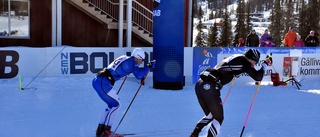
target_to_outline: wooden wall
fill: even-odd
[[[137,1],[146,7],[150,10],[153,10],[153,0],[137,0]]]
[[[98,22],[83,12],[78,9],[67,2],[63,0],[62,3],[62,45],[68,45],[78,47],[118,47],[118,30],[110,30],[108,35],[108,30],[105,25]],[[43,47],[51,47],[52,28],[51,27],[52,23],[51,14],[51,6],[52,0],[30,0],[30,39],[20,39],[4,38],[0,38],[0,47],[13,46]],[[150,47],[153,45],[149,45],[132,33],[132,47]],[[152,1],[138,0],[142,2],[142,4],[149,8],[152,8]],[[124,35],[124,40],[123,44],[126,45],[125,41],[126,37]],[[126,35],[126,32],[122,33]]]
[[[118,47],[118,30],[114,29],[108,30],[106,24],[100,23],[82,11],[78,10],[77,8],[65,1],[63,1],[63,7],[62,11],[63,15],[62,17],[63,23],[62,35],[63,37],[62,41],[63,45],[70,45],[78,47]],[[132,47],[149,47],[153,45],[149,45],[141,40],[136,36],[132,32]],[[124,35],[123,48],[126,44],[126,38]],[[126,31],[124,30],[123,34],[126,34]]]
[[[106,29],[104,29],[104,25],[98,22],[83,12],[77,9],[77,8],[65,1],[63,1],[62,16],[63,25],[62,32],[62,37],[63,35],[62,41],[63,45],[70,45],[80,47],[99,46],[104,46],[105,44]]]
[[[52,33],[51,26],[51,0],[30,0],[30,16],[31,14],[30,21],[30,39],[24,39],[4,38],[0,38],[0,47],[13,46],[19,46],[40,47],[50,47],[51,45],[51,31]]]

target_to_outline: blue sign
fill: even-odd
[[[297,48],[277,47],[272,48],[268,47],[227,47],[223,48],[211,47],[206,48],[204,47],[196,47],[194,48],[193,49],[193,65],[192,82],[195,83],[198,81],[200,73],[207,68],[213,68],[218,63],[217,60],[218,54],[242,54],[246,51],[251,48],[256,49],[262,54],[271,54],[269,53],[276,54],[288,54],[289,56],[290,50],[298,49],[302,51],[302,54],[320,54],[320,48],[315,47],[309,48],[310,47]],[[284,73],[289,72],[288,68],[284,68]],[[264,60],[264,56],[259,59]]]
[[[157,62],[156,61],[156,66],[153,71],[153,87],[159,89],[182,89],[184,84],[183,70],[184,52],[184,25],[187,23],[184,23],[184,0],[168,0],[164,1],[156,0],[154,9],[153,32],[153,46],[154,58]]]
[[[217,48],[210,48],[196,47],[194,48],[193,49],[193,83],[196,83],[197,81],[200,77],[199,74],[207,68],[213,68],[217,63]]]

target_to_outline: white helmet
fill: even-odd
[[[139,48],[135,48],[133,51],[131,56],[133,56],[138,59],[142,59],[141,60],[145,59],[145,53],[143,49]]]

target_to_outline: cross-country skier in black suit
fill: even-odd
[[[200,74],[200,78],[197,82],[195,86],[195,90],[198,101],[205,114],[205,116],[199,120],[196,126],[190,136],[191,137],[197,137],[203,128],[211,122],[212,122],[210,127],[208,133],[207,137],[216,137],[218,134],[222,123],[224,118],[223,108],[220,96],[220,91],[224,85],[230,82],[235,77],[243,73],[246,73],[252,78],[256,81],[261,81],[263,77],[267,67],[271,65],[270,58],[266,58],[261,65],[261,69],[257,70],[253,67],[258,63],[260,59],[260,52],[255,49],[249,49],[243,54],[236,54],[229,57],[225,59],[218,64],[213,68],[209,68],[204,71]]]

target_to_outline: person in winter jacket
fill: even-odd
[[[244,43],[244,39],[243,38],[239,38],[238,41],[239,42],[235,45],[238,47],[244,47],[245,46]]]
[[[272,38],[270,34],[269,36],[268,30],[267,28],[262,36],[261,36],[260,40],[261,44],[260,42],[260,47],[273,47],[274,45],[273,41],[272,43]]]
[[[301,36],[299,35],[298,34],[297,39],[294,43],[294,47],[304,47],[304,42],[301,40]]]
[[[308,47],[315,47],[319,45],[319,40],[317,36],[315,36],[315,33],[312,29],[309,34],[305,39],[305,46]]]
[[[252,30],[250,34],[247,35],[245,45],[249,47],[258,47],[260,42],[259,41],[259,37],[256,33],[255,30]]]
[[[295,42],[297,38],[297,34],[296,33],[292,27],[290,27],[288,32],[286,34],[284,38],[284,45],[287,47],[293,47],[294,43]]]
[[[7,36],[8,33],[5,31],[1,32],[0,31],[0,36]]]

